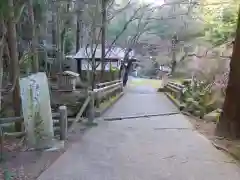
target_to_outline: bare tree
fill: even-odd
[[[101,24],[96,20],[98,20],[97,16],[102,12],[101,10],[102,6],[101,2],[100,2],[96,5],[90,6],[92,7],[88,9],[89,27],[88,31],[90,34],[88,41],[89,42],[86,47],[86,53],[91,60],[91,67],[93,72],[91,73],[93,74],[92,79],[95,80],[95,74],[96,69],[100,64],[101,63],[96,63],[95,59],[95,55],[96,51],[99,46],[99,41],[103,39],[102,38],[103,24]],[[102,60],[100,61],[103,62],[103,57],[105,58],[111,51],[111,50],[115,45],[116,42],[121,36],[127,28],[133,21],[137,20],[140,15],[141,15],[140,11],[143,10],[143,7],[140,7],[135,10],[133,14],[126,23],[123,27],[120,33],[116,35],[116,36],[108,48],[108,51],[104,50],[105,53],[101,55]],[[126,9],[126,6],[130,6],[129,2],[128,4],[119,10],[118,8],[118,12],[119,12],[124,9]],[[106,64],[102,63],[101,67],[103,72],[105,69]],[[88,80],[90,83],[90,72],[88,72]],[[91,53],[87,52],[90,47],[90,49]],[[94,86],[93,84],[96,82],[92,82],[92,88]],[[102,50],[102,54],[104,52],[103,51],[104,47]],[[106,21],[110,19],[106,19],[105,21]],[[103,42],[101,41],[101,42],[103,46]],[[104,46],[105,46],[105,42],[104,41]],[[146,7],[148,6],[144,6],[144,8]],[[109,18],[112,19],[112,17]]]

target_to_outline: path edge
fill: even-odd
[[[95,111],[95,117],[100,117],[101,116],[115,104],[124,94],[124,92],[120,92],[122,93],[118,94],[116,98],[112,101],[107,104],[104,108],[100,109],[100,108]]]
[[[209,140],[212,145],[212,146],[218,150],[222,151],[226,153],[232,157],[240,163],[240,152],[234,149],[227,147],[226,147],[215,141],[208,138],[203,134],[199,132],[197,132],[201,134]],[[199,120],[200,119],[194,116],[189,113],[182,111],[181,111],[184,106],[185,105],[182,105],[179,101],[172,97],[169,93],[165,92],[163,92],[168,99],[180,110],[180,113],[186,116],[188,116],[195,119]]]
[[[172,97],[169,93],[165,92],[163,92],[166,97],[181,111],[184,109],[184,105],[179,102],[179,101]]]

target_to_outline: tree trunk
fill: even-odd
[[[53,66],[52,73],[54,74],[58,72],[61,72],[62,67],[61,60],[61,49],[60,45],[61,41],[60,32],[60,28],[59,7],[59,2],[55,0],[53,0],[52,3],[52,39],[53,51],[53,55],[55,59],[54,63],[53,61]]]
[[[60,5],[56,4],[56,12],[55,10],[56,14],[56,35],[55,33],[56,37],[56,47],[57,49],[56,60],[58,68],[58,72],[62,72],[62,60],[61,45],[61,36],[60,23],[61,21],[59,15],[60,17],[59,10],[59,6]]]
[[[2,14],[0,14],[0,113],[1,111],[2,94],[2,91],[1,91],[3,87],[2,88],[3,74],[3,54],[4,50],[5,38],[5,25],[4,23]]]
[[[64,28],[60,35],[60,50],[63,57],[65,54],[65,42],[66,28]]]
[[[80,22],[79,13],[77,16],[76,32],[76,52],[77,54],[80,48]]]
[[[1,56],[0,59],[0,89],[2,89],[2,85],[3,75],[3,60]],[[1,110],[2,105],[1,107],[2,99],[2,93],[0,90],[0,114],[1,116],[1,112],[2,108]],[[1,48],[0,50],[1,52]]]
[[[92,88],[92,92],[95,88],[96,84],[95,80],[96,78],[95,79],[96,71],[96,61],[95,56],[97,46],[95,42],[96,42],[96,35],[95,37],[96,31],[96,27],[92,26],[92,42],[90,46],[91,50],[91,56],[92,54],[91,61],[92,72],[91,75],[88,77],[90,77],[89,79],[91,82]],[[96,47],[94,47],[95,45]],[[90,71],[89,72],[90,74]]]
[[[32,50],[31,48],[32,56],[32,71],[35,73],[39,71],[39,67],[38,56],[37,50],[38,38],[36,32],[36,28],[34,16],[33,7],[33,2],[32,0],[28,0],[28,10],[30,22],[32,30]]]
[[[76,52],[77,54],[80,48],[80,14],[78,11],[77,16],[77,22],[76,27],[77,25],[76,30]],[[82,64],[81,60],[77,60],[77,70],[80,75],[81,78],[82,76]],[[79,6],[78,8],[80,8]]]
[[[70,20],[67,17],[67,20],[64,20],[63,23],[63,27],[61,26],[59,26],[60,40],[60,54],[61,58],[60,56],[61,62],[60,67],[60,71],[63,71],[63,67],[62,66],[65,56],[65,49],[66,35],[67,31],[68,33],[68,28]],[[66,9],[66,14],[69,14],[70,12],[70,6],[71,0],[68,0],[67,6]],[[60,25],[61,24],[60,22],[60,18],[59,21]],[[60,13],[59,14],[60,16]]]
[[[106,33],[106,0],[102,0],[101,4],[102,6],[102,23],[101,38],[101,80],[103,81],[104,74],[105,68],[105,52],[106,54],[105,49]]]
[[[13,0],[8,0],[8,12],[9,18],[7,24],[8,43],[10,59],[11,61],[11,78],[12,82],[16,82],[16,84],[13,93],[13,104],[15,115],[16,116],[20,116],[21,114],[21,105],[19,81],[19,73],[18,54],[17,44],[16,25],[14,13],[14,7]],[[15,130],[17,131],[21,131],[22,127],[21,123],[15,123]]]
[[[239,94],[240,90],[240,60],[239,62],[240,56],[240,10],[239,10],[236,35],[232,56],[230,64],[230,68],[229,79],[226,91],[226,95],[222,111],[216,131],[217,135],[226,137],[235,138],[240,138],[240,98]]]
[[[3,90],[2,89],[2,85],[3,75],[3,64],[2,51],[3,53],[2,49],[4,48],[0,47],[0,57],[1,55],[0,60],[0,90]],[[0,91],[0,113],[1,111],[1,105],[2,99],[2,95],[1,91]]]
[[[54,0],[52,2],[52,44],[55,48],[56,46],[56,6],[55,8],[56,4],[56,1]],[[56,54],[55,50],[54,52],[54,56]]]
[[[47,39],[47,33],[48,23],[47,16],[45,13],[43,16],[43,20],[41,25],[40,28],[40,38],[39,42],[40,40],[42,44],[46,45],[47,44],[42,41]],[[48,50],[44,49],[42,53],[41,54],[44,64],[44,70],[47,74],[48,76],[48,72],[49,74],[47,63],[48,65]]]
[[[172,39],[172,55],[171,70],[171,74],[173,74],[175,70],[177,62],[176,61],[176,49],[177,37],[175,34]]]

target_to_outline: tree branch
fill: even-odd
[[[18,23],[22,15],[24,10],[27,6],[27,2],[18,1],[20,2],[16,5],[14,6],[17,8],[17,12],[15,12],[15,20],[14,18],[15,23]]]
[[[123,28],[122,29],[118,35],[117,33],[117,35],[110,45],[109,47],[110,47],[106,53],[105,56],[109,53],[111,48],[121,36],[125,31],[128,27],[131,22],[137,19],[137,14],[142,8],[146,8],[150,6],[149,4],[143,7],[139,7],[130,18],[125,24]]]

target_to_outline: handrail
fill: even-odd
[[[103,92],[107,90],[122,84],[123,83],[117,83],[104,87],[98,89],[94,89],[95,94],[96,93]]]
[[[19,122],[23,122],[24,120],[24,118],[22,117],[8,117],[4,118],[0,118],[0,125],[3,124],[12,123]]]
[[[105,97],[109,94],[121,88],[121,83],[117,84],[116,85],[116,86],[110,89],[105,91],[106,92],[102,92],[102,94],[99,94],[99,98]]]
[[[175,89],[179,91],[182,91],[183,89],[184,88],[171,84],[167,84],[167,88],[168,87]]]
[[[114,96],[123,91],[123,86],[121,80],[110,81],[112,82],[101,83],[97,86],[102,88],[97,88],[92,91],[88,91],[88,95],[83,104],[79,109],[79,111],[74,119],[68,119],[67,116],[67,110],[66,106],[60,106],[59,108],[59,112],[55,113],[52,113],[53,122],[54,126],[54,131],[60,132],[60,139],[65,141],[66,137],[66,133],[72,130],[74,126],[80,119],[81,121],[81,117],[86,109],[88,110],[88,115],[87,117],[89,122],[93,121],[95,114],[96,108],[99,108],[100,102],[102,102],[106,98]],[[14,117],[0,118],[0,128],[2,123],[3,124],[18,122],[24,122],[24,118],[22,116],[20,117]],[[71,122],[71,126],[69,128],[68,125],[69,122]],[[25,132],[21,132],[21,134],[25,134]],[[15,133],[17,137],[18,134]],[[106,86],[104,87],[100,87],[102,86]]]
[[[172,95],[176,98],[181,102],[183,97],[183,90],[185,86],[177,83],[172,82],[168,82],[166,86],[166,90]]]
[[[66,131],[68,119],[67,116],[67,110],[66,106],[61,106],[59,107],[59,111],[58,113],[54,113],[52,117],[55,118],[57,117],[58,119],[59,125],[61,127],[56,129],[60,129],[60,140],[65,140],[66,136],[65,129]],[[1,126],[1,125],[6,124],[20,122],[24,123],[24,117],[22,116],[18,117],[12,117],[0,118],[0,128]],[[5,133],[7,132],[3,133],[3,136],[6,135],[16,136],[25,135],[25,131],[21,131],[23,132]],[[55,120],[57,119],[53,119],[53,121]],[[53,124],[56,125],[56,123]]]
[[[96,84],[97,88],[101,88],[101,87],[113,84],[121,82],[121,80],[113,80],[115,81],[111,81],[97,84],[97,86]]]
[[[169,82],[168,85],[171,85],[176,86],[180,88],[184,88],[185,86],[184,85],[173,82]]]
[[[112,96],[110,95],[118,92],[118,91],[122,92],[123,88],[122,82],[119,80],[114,81],[105,83],[104,82],[105,86],[107,84],[111,84],[111,85],[100,88],[95,89],[93,90],[95,99],[96,108],[99,108],[100,104],[100,103],[103,99],[105,97],[109,95]],[[113,83],[115,84],[112,84]]]

